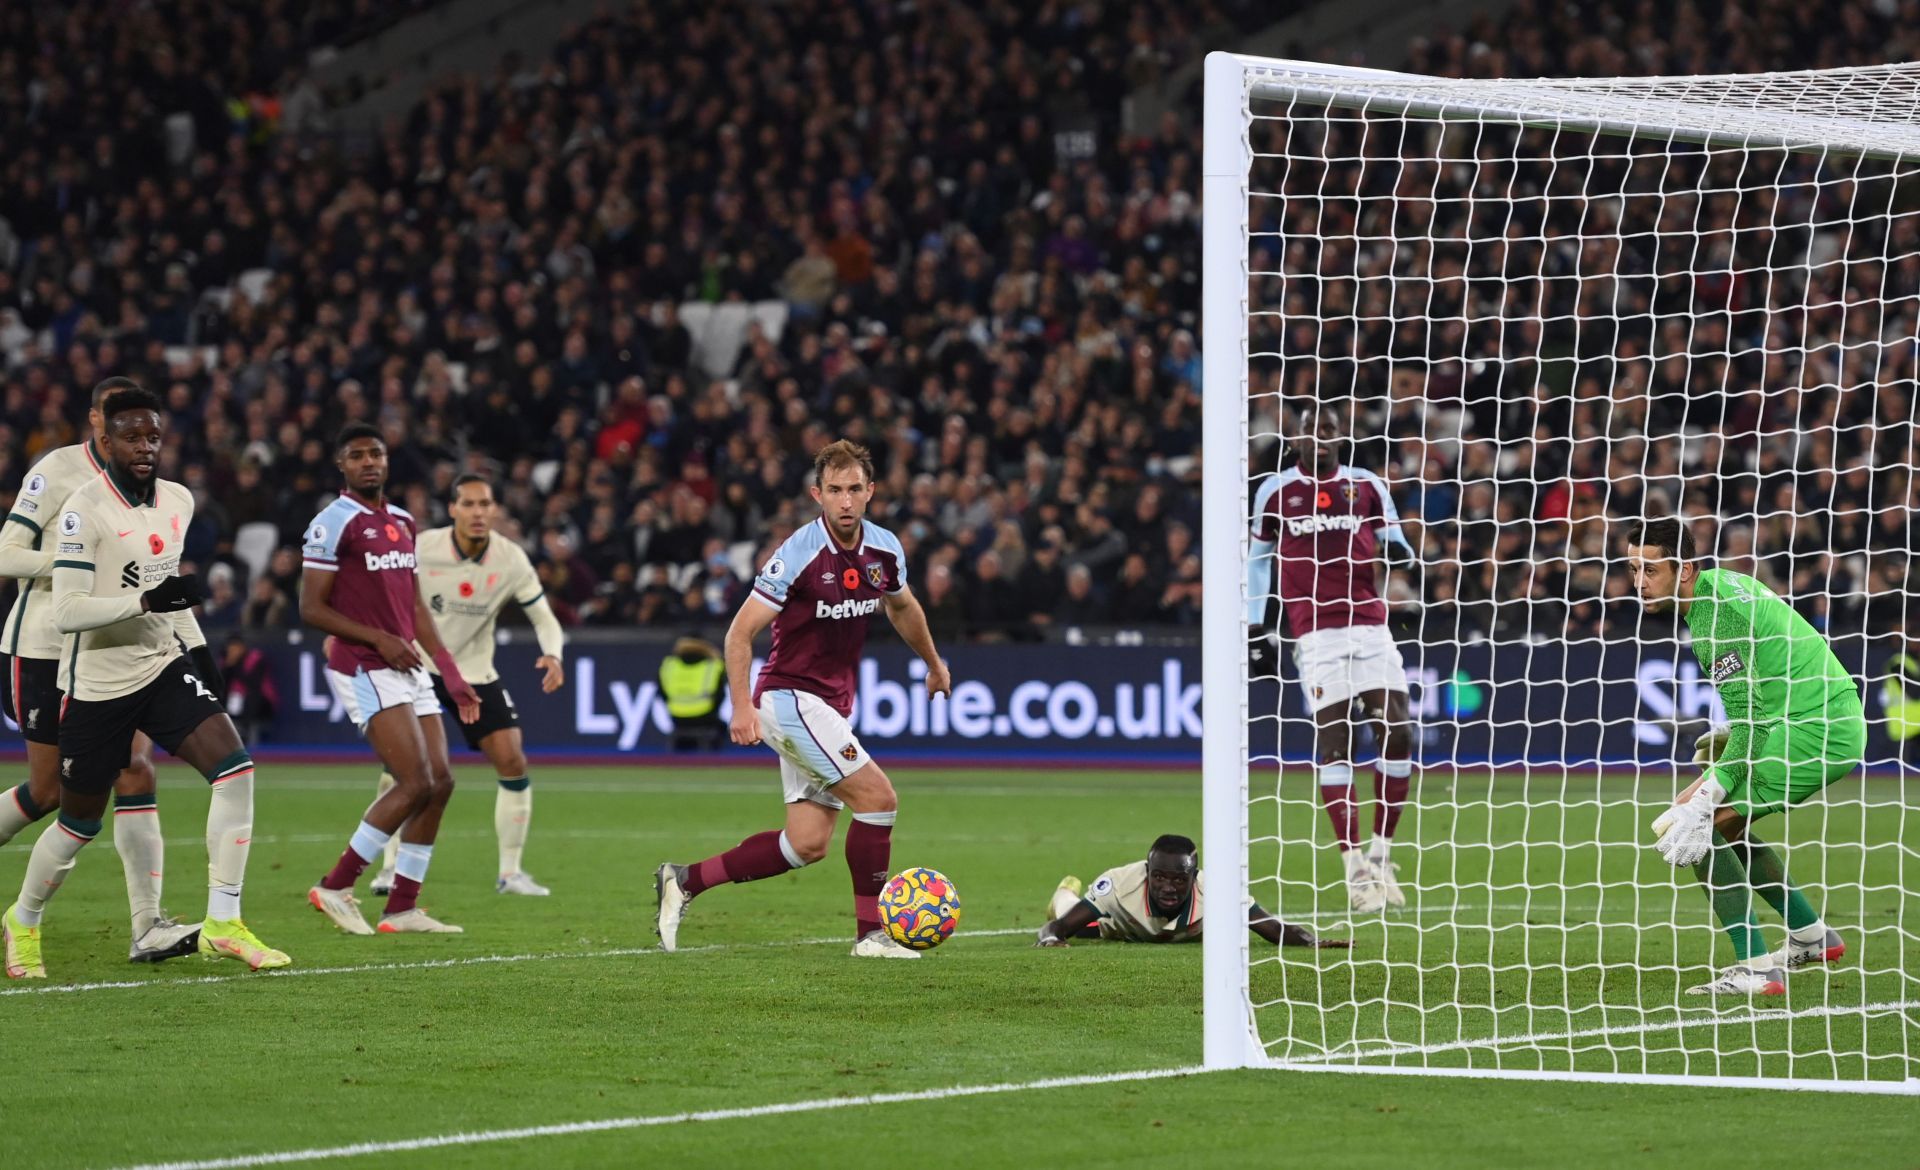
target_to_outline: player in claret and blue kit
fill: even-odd
[[[1733,945],[1735,962],[1713,980],[1688,990],[1701,995],[1781,995],[1787,971],[1809,964],[1835,962],[1844,955],[1845,945],[1788,877],[1779,853],[1751,833],[1751,822],[1796,805],[1852,773],[1864,759],[1866,727],[1859,689],[1826,642],[1798,612],[1756,579],[1726,569],[1701,570],[1686,526],[1669,519],[1643,522],[1629,538],[1626,561],[1642,601],[1650,611],[1677,610],[1690,633],[1696,660],[1718,691],[1730,724],[1702,738],[1695,759],[1707,771],[1654,824],[1657,851],[1673,866],[1693,867]],[[1767,953],[1751,906],[1755,892],[1784,918],[1789,933],[1782,947]]]
[[[1246,584],[1252,677],[1275,677],[1272,636],[1265,619],[1269,600],[1276,595],[1295,641],[1294,656],[1306,702],[1315,720],[1317,784],[1344,863],[1351,909],[1366,913],[1406,905],[1389,853],[1412,782],[1408,686],[1402,656],[1388,631],[1379,580],[1383,555],[1396,548],[1410,563],[1416,559],[1385,483],[1374,472],[1342,465],[1342,407],[1318,402],[1284,414],[1288,446],[1300,456],[1295,466],[1266,478],[1256,490]],[[1360,724],[1377,727],[1376,800],[1371,845],[1361,848],[1353,770]]]
[[[844,852],[853,881],[857,957],[919,958],[919,952],[892,941],[882,930],[877,901],[888,877],[897,797],[885,772],[871,759],[848,723],[869,616],[882,611],[926,665],[929,697],[951,693],[950,673],[936,651],[923,610],[908,588],[904,550],[895,535],[863,518],[873,492],[873,465],[865,448],[844,440],[823,447],[816,458],[811,495],[823,514],[786,540],[762,569],[727,634],[724,649],[732,707],[730,729],[735,744],[766,743],[779,754],[786,809],[785,829],[752,835],[733,849],[690,865],[666,863],[656,869],[657,927],[664,950],[673,951],[687,903],[715,884],[759,881],[824,858],[842,807],[853,812]],[[772,626],[771,653],[750,693],[749,682],[754,637]]]

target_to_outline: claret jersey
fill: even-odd
[[[815,694],[844,716],[851,713],[857,670],[870,618],[881,609],[885,596],[897,595],[907,588],[905,553],[893,533],[863,520],[859,543],[849,551],[832,538],[822,517],[798,530],[782,544],[754,581],[753,598],[779,611],[772,625],[772,647],[752,694],[756,706],[766,689],[789,689]]]
[[[1384,482],[1374,472],[1342,466],[1328,479],[1313,479],[1296,466],[1264,481],[1256,494],[1252,530],[1254,539],[1275,544],[1277,593],[1294,637],[1320,629],[1386,624],[1386,609],[1375,577],[1382,540],[1406,542],[1394,504]]]
[[[310,522],[303,548],[303,565],[306,570],[337,573],[329,604],[344,616],[411,642],[415,636],[415,606],[418,595],[414,518],[391,501],[375,510],[344,492]],[[388,670],[387,662],[374,649],[335,637],[327,666],[338,673],[351,675],[360,669]]]

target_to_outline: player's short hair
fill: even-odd
[[[365,438],[371,438],[381,442],[384,448],[385,438],[381,431],[372,424],[362,421],[357,421],[346,424],[338,433],[332,449],[337,453],[355,441]]]
[[[106,399],[111,395],[120,392],[143,389],[135,380],[122,376],[112,376],[101,381],[93,388],[90,399],[90,406],[94,409],[103,409]]]
[[[457,498],[461,488],[473,484],[477,484],[488,487],[490,496],[498,495],[493,491],[492,482],[488,477],[475,473],[465,473],[456,478],[452,486],[452,495]]]
[[[129,382],[129,388],[119,389],[108,395],[100,407],[103,417],[110,422],[116,415],[137,410],[148,410],[158,414],[162,412],[162,402],[157,395],[136,384]]]
[[[857,467],[861,470],[865,482],[872,483],[876,477],[870,451],[862,445],[843,439],[827,445],[818,452],[814,461],[815,485],[823,483],[825,472]]]
[[[1183,835],[1173,834],[1164,834],[1155,839],[1148,853],[1179,854],[1192,855],[1197,853],[1197,845],[1193,840]]]
[[[1629,544],[1645,548],[1650,547],[1660,550],[1663,559],[1674,559],[1683,564],[1692,562],[1696,556],[1694,541],[1687,525],[1677,518],[1641,519],[1629,535]]]

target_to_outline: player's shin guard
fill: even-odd
[[[502,876],[521,872],[522,855],[529,830],[532,796],[529,776],[502,778],[498,781],[494,821],[498,843],[499,872]]]
[[[1354,785],[1351,765],[1343,762],[1320,764],[1317,770],[1319,792],[1340,850],[1344,852],[1358,845],[1358,827]]]
[[[728,882],[743,883],[779,875],[808,864],[791,845],[784,831],[768,831],[751,836],[732,849],[689,866],[682,890],[689,899],[710,887]]]
[[[79,820],[61,812],[55,823],[42,833],[30,856],[17,904],[17,914],[22,926],[39,926],[45,906],[70,873],[80,850],[98,835],[102,824],[97,820]]]
[[[889,812],[855,813],[846,838],[845,854],[852,880],[856,921],[856,940],[881,928],[877,900],[889,876],[891,836],[897,813]]]
[[[1730,845],[1744,865],[1750,887],[1784,919],[1788,928],[1798,937],[1822,937],[1826,928],[1818,913],[1807,898],[1789,879],[1778,851],[1748,832],[1742,841]]]
[[[33,801],[28,783],[22,783],[17,786],[0,793],[0,846],[10,841],[21,831],[47,813]]]
[[[382,872],[395,870],[397,852],[399,845],[399,834],[396,833],[387,840],[384,846],[382,861]],[[383,771],[378,779],[376,787],[376,802],[397,786],[397,781],[390,773]]]
[[[1733,850],[1716,834],[1714,846],[1705,858],[1692,867],[1705,888],[1716,916],[1732,942],[1736,963],[1742,963],[1766,952],[1752,907],[1752,895],[1746,870]]]
[[[220,763],[209,777],[211,789],[206,828],[209,886],[207,919],[223,922],[241,918],[241,897],[252,836],[254,765],[246,751],[237,752]]]
[[[386,904],[385,913],[390,916],[414,909],[431,861],[434,845],[403,841],[398,848],[396,860],[396,877],[393,889]]]
[[[139,940],[159,919],[164,877],[164,845],[155,793],[136,795],[116,795],[114,799],[113,845],[121,860],[126,883],[133,939]]]

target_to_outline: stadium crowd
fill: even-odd
[[[796,504],[812,452],[842,434],[873,448],[881,482],[872,515],[901,534],[937,637],[1040,637],[1059,625],[1195,623],[1199,602],[1199,146],[1191,117],[1123,134],[1121,98],[1201,52],[1200,30],[1274,18],[1243,3],[648,3],[568,31],[550,57],[443,86],[362,152],[281,105],[309,45],[346,34],[368,5],[328,5],[329,21],[291,20],[287,6],[202,3],[138,8],[16,6],[0,19],[0,218],[0,484],[11,490],[36,455],[76,437],[87,386],[121,372],[165,392],[176,437],[163,470],[197,494],[189,558],[210,570],[209,624],[267,628],[293,623],[300,528],[335,486],[327,436],[356,418],[384,428],[400,501],[433,524],[459,471],[490,475],[564,622],[615,626],[724,620],[748,587],[744,572],[809,514]],[[1393,247],[1363,255],[1316,217],[1317,172],[1300,165],[1258,215],[1292,235],[1254,297],[1293,316],[1287,330],[1256,320],[1257,390],[1360,395],[1359,462],[1388,472],[1433,564],[1409,601],[1435,631],[1595,628],[1624,585],[1605,571],[1599,521],[1662,500],[1699,516],[1716,546],[1798,591],[1865,595],[1905,581],[1907,480],[1877,465],[1907,460],[1912,354],[1892,345],[1862,374],[1858,329],[1914,331],[1910,298],[1869,324],[1828,299],[1920,278],[1905,216],[1838,233],[1849,199],[1811,170],[1779,200],[1802,218],[1768,220],[1760,199],[1704,199],[1621,164],[1617,219],[1582,224],[1553,199],[1545,236],[1452,252],[1416,239],[1454,225],[1461,171],[1407,157],[1327,175],[1329,183],[1426,184],[1423,225],[1393,224]],[[1408,68],[1450,74],[1752,70],[1881,60],[1914,23],[1871,3],[1845,3],[1815,19],[1788,3],[1639,5],[1610,34],[1544,0],[1526,0],[1502,23],[1410,49]],[[755,327],[727,377],[699,370],[683,304],[776,301],[787,309],[779,339]],[[1499,196],[1509,172],[1564,194],[1576,170],[1498,158],[1480,173],[1475,223],[1502,222],[1534,201]],[[1648,232],[1698,209],[1701,242],[1735,262],[1689,280]],[[1799,284],[1760,277],[1796,239],[1848,259]],[[1618,234],[1618,278],[1598,281],[1570,239]],[[256,573],[236,548],[248,528],[273,534]],[[1813,500],[1872,506],[1854,519],[1822,520]],[[1759,507],[1764,519],[1709,532],[1711,516]],[[1288,124],[1269,122],[1260,148],[1286,152]]]

